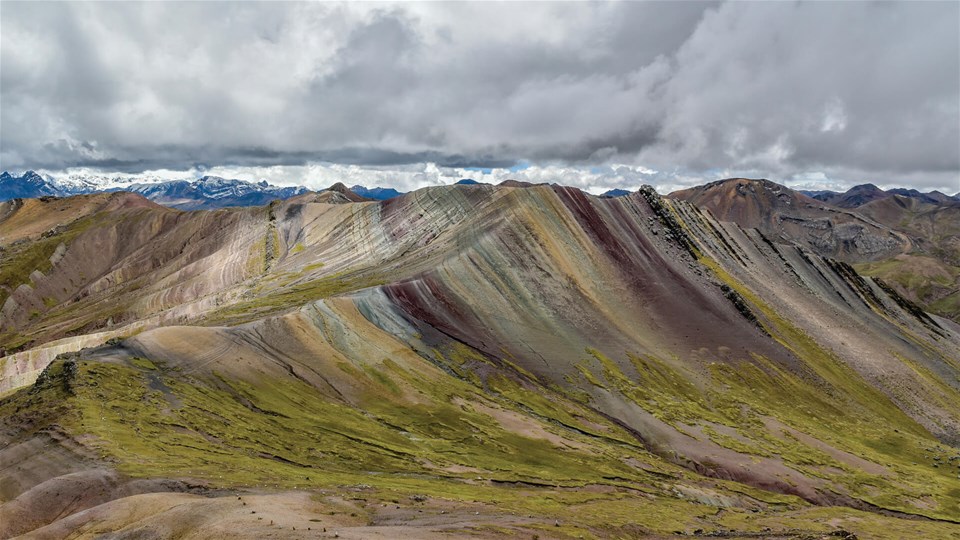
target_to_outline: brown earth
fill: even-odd
[[[62,213],[91,221],[48,234],[52,251],[38,268],[14,268],[31,259],[27,244],[3,243],[20,283],[10,283],[0,318],[0,347],[20,351],[0,359],[3,456],[18,464],[1,475],[3,522],[44,537],[103,534],[186,537],[300,535],[318,512],[338,512],[330,522],[342,537],[459,535],[626,536],[670,537],[672,531],[735,529],[729,537],[816,537],[827,533],[826,518],[870,532],[916,520],[924,530],[947,530],[960,507],[960,483],[946,461],[960,442],[960,326],[927,313],[841,262],[766,235],[758,207],[778,201],[783,214],[810,203],[762,183],[736,183],[720,200],[739,196],[758,203],[742,217],[759,220],[759,230],[747,229],[648,190],[609,200],[560,186],[449,186],[421,190],[390,201],[331,204],[302,197],[260,208],[180,213],[133,202],[106,211],[80,198]],[[834,239],[844,227],[859,228],[854,238],[903,238],[855,215],[828,213]],[[0,233],[41,244],[51,222],[22,231],[24,206],[8,208]],[[262,504],[277,529],[253,522],[241,502]],[[420,504],[389,504],[391,489],[407,502],[413,489],[433,490]],[[867,244],[853,240],[840,250],[849,255]],[[95,349],[80,349],[108,336],[118,338]],[[353,496],[347,485],[371,485]]]

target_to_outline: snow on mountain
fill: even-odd
[[[62,175],[47,175],[46,177],[49,182],[67,193],[76,194],[122,189],[132,184],[156,184],[171,181],[171,179],[153,175],[141,175],[124,174],[104,175],[80,171]]]
[[[6,171],[0,177],[0,201],[16,198],[33,198],[45,196],[55,196],[62,197],[87,193],[115,191],[132,191],[161,204],[184,209],[261,205],[277,199],[285,199],[309,191],[302,186],[286,187],[274,186],[264,181],[253,183],[235,179],[228,179],[212,176],[205,176],[196,180],[167,180],[154,176],[115,175],[111,176],[77,173],[59,177],[43,176],[33,171],[27,171],[18,177]]]
[[[273,186],[265,181],[253,183],[235,179],[228,179],[212,176],[205,176],[195,181],[178,180],[158,183],[137,183],[126,186],[122,189],[138,193],[156,202],[177,208],[184,209],[212,208],[234,206],[249,206],[265,204],[273,200],[289,198],[309,191],[302,186],[286,187]]]
[[[16,198],[33,198],[47,196],[61,196],[65,194],[55,185],[51,183],[40,175],[33,171],[27,171],[20,176],[15,176],[7,172],[0,173],[0,201],[10,200]]]

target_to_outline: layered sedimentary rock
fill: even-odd
[[[746,228],[757,228],[773,240],[799,243],[819,254],[851,262],[861,262],[885,259],[911,249],[910,241],[904,234],[874,221],[859,213],[840,207],[835,207],[771,181],[735,178],[715,182],[671,193],[669,197],[688,202],[708,210],[720,220],[734,222]]]
[[[651,508],[645,492],[665,508],[729,508],[733,516],[757,510],[769,521],[752,523],[727,517],[677,518],[683,531],[697,523],[753,530],[785,524],[776,496],[802,514],[810,505],[841,506],[836,519],[893,520],[876,514],[924,516],[934,528],[956,519],[960,489],[953,458],[960,436],[960,327],[924,311],[882,282],[861,276],[847,263],[754,229],[726,222],[685,202],[661,198],[651,188],[618,198],[600,198],[559,186],[458,185],[420,190],[388,201],[330,204],[305,196],[255,209],[183,212],[127,203],[108,211],[88,210],[48,236],[50,255],[34,268],[2,268],[23,281],[6,289],[1,345],[23,351],[2,360],[4,391],[35,382],[4,398],[4,445],[25,445],[52,429],[88,454],[89,468],[106,466],[134,479],[161,479],[211,487],[328,487],[364,481],[382,497],[422,489],[451,500],[499,498],[513,511],[560,518],[551,505],[531,509],[523,497],[553,497],[566,488],[600,493],[606,507]],[[50,360],[49,355],[22,356],[48,342],[109,330],[111,343]],[[598,514],[586,505],[573,510],[591,534],[625,534],[628,521]],[[51,469],[3,495],[17,501],[31,484],[73,473]],[[0,235],[16,235],[18,208],[0,222]],[[43,470],[43,456],[24,459],[24,470]],[[25,247],[6,245],[23,262]],[[522,497],[508,485],[535,490]],[[635,533],[661,530],[642,523]]]

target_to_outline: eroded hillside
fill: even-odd
[[[27,229],[19,207],[5,206],[0,228],[10,280],[2,313],[2,347],[19,351],[2,359],[3,463],[1,522],[7,535],[38,529],[55,537],[78,531],[203,534],[213,528],[233,536],[260,537],[270,532],[313,537],[323,527],[342,536],[535,533],[545,537],[597,537],[731,531],[730,536],[816,536],[847,529],[865,538],[910,532],[935,536],[956,535],[960,503],[960,327],[948,320],[927,314],[884,283],[860,276],[850,265],[713,217],[689,204],[662,198],[649,189],[614,199],[593,197],[570,187],[466,185],[423,189],[389,201],[330,204],[311,194],[261,208],[179,213],[130,200],[103,212],[82,198],[35,203],[66,205],[64,221]]]
[[[912,197],[893,195],[859,207],[857,211],[888,226],[905,232],[912,240],[913,250],[888,260],[861,264],[858,268],[862,273],[881,278],[907,297],[930,310],[955,321],[960,320],[960,202],[952,201],[928,202]]]
[[[885,192],[870,184],[855,187],[844,194],[829,192],[815,199],[770,181],[737,178],[714,182],[672,193],[670,197],[692,203],[708,211],[722,221],[731,221],[745,228],[756,228],[775,242],[801,245],[815,253],[854,264],[861,273],[882,279],[886,285],[927,310],[960,322],[960,202],[937,192],[922,194],[913,190],[892,190]]]

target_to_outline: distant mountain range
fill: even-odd
[[[840,208],[856,208],[873,201],[896,195],[917,199],[923,202],[933,204],[956,201],[960,201],[960,192],[953,196],[936,191],[924,193],[914,189],[894,188],[885,191],[870,183],[854,186],[844,193],[826,190],[811,191],[807,190],[799,190],[799,192],[812,198]]]
[[[356,185],[350,188],[354,193],[367,198],[378,200],[385,200],[397,197],[406,193],[394,189],[377,187],[373,188],[368,188],[358,185]],[[623,189],[611,189],[599,195],[601,197],[612,198],[630,195],[633,192]],[[507,180],[499,184],[508,187],[528,187],[535,184],[527,182],[521,182],[514,180]],[[491,185],[471,179],[461,179],[454,185]]]
[[[64,179],[46,178],[33,171],[28,171],[19,177],[6,172],[0,173],[0,202],[17,198],[35,198],[47,196],[64,197],[81,194],[104,192],[127,191],[137,193],[152,201],[170,207],[187,210],[243,206],[259,206],[274,200],[282,200],[310,191],[302,186],[291,187],[274,186],[264,181],[253,183],[235,179],[228,179],[212,176],[205,176],[193,181],[182,180],[160,181],[148,177],[141,182],[105,177],[71,177]]]
[[[300,186],[292,187],[280,187],[271,185],[264,181],[252,183],[234,179],[226,179],[210,176],[205,176],[195,181],[174,181],[145,184],[132,184],[122,190],[138,193],[153,201],[170,207],[187,210],[241,206],[259,206],[275,200],[282,200],[308,192],[306,188]]]
[[[85,175],[76,174],[61,178],[45,177],[33,171],[27,171],[19,177],[5,171],[0,176],[0,202],[17,198],[63,197],[81,194],[121,191],[134,192],[162,205],[184,210],[246,206],[255,206],[300,195],[310,190],[301,186],[287,187],[274,186],[263,180],[256,183],[213,176],[204,176],[196,180],[166,180],[151,176],[134,177]],[[914,189],[897,188],[884,191],[872,184],[862,184],[842,193],[828,190],[798,190],[799,193],[838,208],[853,209],[873,201],[897,195],[914,199],[924,203],[937,204],[960,201],[960,192],[952,196],[936,191],[924,193]],[[362,198],[374,200],[387,200],[406,194],[393,188],[354,185],[348,189]],[[601,197],[623,197],[632,192],[622,189],[612,189],[602,193]],[[470,179],[460,179],[456,185],[478,185],[483,183]],[[533,185],[528,183],[508,180],[503,185]]]
[[[933,205],[895,194],[853,210],[834,207],[773,182],[740,178],[693,188],[667,199],[648,186],[623,197],[598,197],[564,185],[433,185],[376,205],[338,184],[265,206],[179,212],[128,192],[21,199],[0,204],[0,537],[81,535],[225,537],[366,538],[360,524],[399,525],[381,537],[448,538],[469,536],[632,538],[955,538],[960,502],[960,324],[960,209],[960,203]],[[210,181],[196,188],[230,199],[239,185]]]
[[[806,245],[820,255],[851,262],[884,260],[902,252],[910,244],[906,238],[858,214],[809,197],[801,193],[771,181],[740,178],[723,180],[671,193],[669,197],[682,200],[707,209],[720,220],[739,224],[742,228],[757,229],[774,241],[784,241]]]
[[[264,180],[254,183],[236,179],[227,179],[214,176],[204,176],[196,180],[164,180],[153,176],[134,177],[83,175],[73,175],[62,178],[45,177],[33,171],[27,171],[19,176],[6,172],[0,173],[0,202],[18,198],[65,197],[82,194],[123,191],[137,193],[156,203],[183,210],[189,210],[262,205],[275,200],[284,200],[311,191],[302,186],[286,187],[274,186]],[[404,193],[392,188],[375,187],[370,188],[357,184],[348,190],[364,199],[385,200],[397,197]]]
[[[884,191],[871,184],[856,186],[844,193],[829,192],[799,192],[767,180],[735,178],[711,183],[671,193],[668,197],[685,201],[707,210],[723,222],[734,222],[744,229],[756,229],[772,242],[802,246],[819,255],[851,264],[859,273],[882,279],[900,294],[929,311],[960,322],[960,199],[937,192],[923,193],[916,190],[894,189]]]
[[[404,194],[404,192],[397,191],[396,189],[379,187],[368,188],[360,185],[354,185],[349,189],[353,192],[363,197],[376,200],[386,200],[394,198]]]

